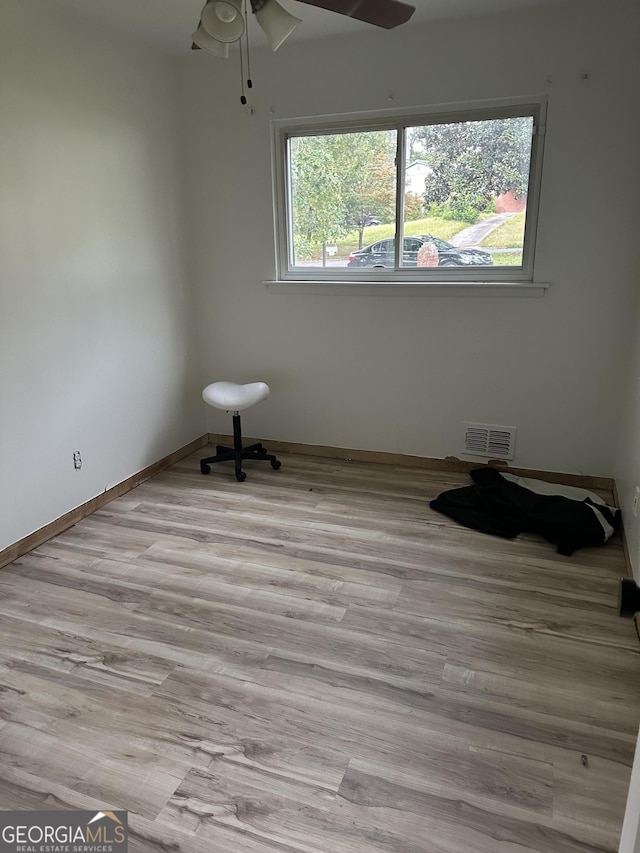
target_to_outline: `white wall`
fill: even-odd
[[[626,377],[625,397],[619,413],[619,441],[615,472],[615,476],[623,517],[624,531],[631,565],[636,581],[640,582],[640,517],[633,515],[633,502],[635,487],[640,485],[640,293],[636,284],[637,296],[635,310],[630,311],[628,327],[627,370],[622,374]],[[640,853],[640,739],[639,735],[628,795],[625,816],[620,840],[619,853]],[[640,284],[640,257],[637,257],[636,282]]]
[[[622,509],[626,539],[630,558],[636,579],[640,582],[640,517],[634,517],[632,509],[635,487],[640,485],[640,297],[638,307],[632,317],[633,321],[630,346],[628,352],[628,367],[625,404],[621,411],[620,424],[620,440],[615,475]],[[640,270],[636,280],[640,283]]]
[[[589,3],[426,27],[410,26],[387,32],[372,29],[360,37],[336,38],[329,43],[287,42],[275,55],[263,49],[253,55],[253,116],[241,108],[237,57],[227,62],[197,52],[180,61],[191,178],[192,249],[204,348],[204,378],[264,379],[272,385],[271,399],[245,414],[245,432],[267,438],[433,456],[461,455],[463,420],[518,426],[517,466],[612,476],[624,386],[623,373],[639,222],[637,161],[638,111],[627,108],[636,101],[639,81],[636,40],[640,11],[631,4],[595,4]],[[550,97],[536,277],[553,283],[543,299],[321,296],[270,294],[260,282],[274,276],[269,120],[275,118],[388,108],[391,91],[397,107],[548,93]],[[213,431],[229,431],[224,413],[208,413]]]
[[[45,2],[2,0],[0,23],[0,550],[198,436],[205,429],[192,331],[192,311],[180,246],[181,208],[174,78],[171,65],[144,47],[47,11]],[[80,449],[85,464],[80,472],[73,469],[72,453]]]
[[[625,815],[620,840],[619,853],[640,853],[640,736],[639,734],[627,799]]]

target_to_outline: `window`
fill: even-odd
[[[276,159],[275,180],[278,240],[278,280],[362,282],[532,282],[534,250],[544,131],[545,105],[543,100],[418,114],[401,113],[329,118],[315,123],[274,122]]]

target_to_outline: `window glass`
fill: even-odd
[[[351,254],[385,234],[379,232],[395,233],[396,157],[397,131],[373,131],[300,136],[289,139],[289,161],[291,197],[292,264],[296,267],[346,267]],[[373,251],[389,251],[387,244]]]
[[[444,246],[435,242],[439,250],[446,250],[449,264],[464,266],[522,266],[534,122],[532,115],[496,119],[430,124],[406,128],[406,193],[404,228],[406,234],[414,221],[430,220],[431,230],[442,228],[450,243]]]

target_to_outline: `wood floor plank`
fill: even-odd
[[[514,590],[506,590],[503,586],[477,582],[468,579],[463,583],[453,583],[449,580],[429,580],[406,584],[395,605],[400,611],[458,623],[477,621],[512,626],[532,632],[553,634],[580,639],[586,642],[637,649],[637,640],[628,632],[628,626],[615,618],[616,612],[614,604],[617,585],[611,582],[608,597],[599,602],[587,599],[557,595],[549,591],[529,590],[514,594]]]
[[[307,741],[322,748],[331,747],[342,753],[370,758],[384,754],[386,760],[402,766],[408,764],[427,770],[435,784],[453,789],[473,790],[481,796],[525,803],[533,811],[549,812],[551,807],[550,782],[552,767],[549,762],[488,747],[483,743],[471,751],[464,739],[446,729],[439,730],[414,715],[408,716],[378,707],[371,709],[356,701],[339,703],[329,697],[323,701],[317,697],[247,681],[237,681],[223,676],[184,670],[177,672],[158,689],[157,695],[178,702],[198,713],[213,707],[217,718],[229,725],[241,721],[258,734],[265,731],[265,720],[280,719],[282,732],[297,740]]]
[[[39,665],[51,671],[51,678],[57,673],[62,677],[67,673],[83,672],[86,678],[115,688],[150,695],[154,687],[159,685],[173,671],[174,663],[159,657],[139,652],[118,644],[109,645],[91,638],[45,626],[32,623],[28,633],[21,619],[5,616],[2,621],[3,644],[0,648],[0,662],[17,669],[20,662]]]
[[[20,617],[27,626],[33,624],[54,627],[71,634],[131,649],[136,652],[167,659],[177,665],[192,665],[196,663],[214,669],[264,660],[270,649],[257,637],[246,639],[234,636],[232,631],[214,634],[206,628],[201,628],[161,615],[162,611],[156,610],[151,617],[110,602],[103,602],[102,597],[91,593],[69,593],[54,586],[48,589],[47,598],[42,598],[44,585],[39,581],[30,580],[28,584],[39,600],[24,600],[17,584],[8,581],[0,573],[0,614]]]
[[[281,470],[247,463],[247,481],[239,484],[231,466],[219,466],[203,478],[195,453],[0,571],[0,808],[127,808],[132,853],[568,853],[616,853],[640,713],[640,648],[631,624],[616,617],[617,580],[626,571],[620,538],[566,557],[531,533],[508,541],[465,528],[428,508],[439,492],[469,483],[468,475],[283,454]]]
[[[175,581],[165,570],[160,578],[157,564],[149,568],[141,561],[137,562],[135,575],[130,575],[132,580],[120,579],[118,585],[114,586],[110,572],[111,566],[101,566],[107,571],[97,572],[104,560],[82,570],[71,568],[61,570],[56,566],[44,566],[41,561],[36,562],[28,556],[22,561],[17,574],[74,591],[82,591],[117,601],[136,610],[151,598],[157,602],[166,601],[168,605],[172,600],[204,603],[209,601],[267,613],[322,622],[340,622],[350,601],[323,601],[321,596],[289,595],[287,590],[274,584],[265,583],[264,588],[241,582],[237,574],[234,583],[229,583],[217,565],[211,566],[216,571],[197,578],[182,576]]]
[[[256,680],[265,685],[286,685],[288,689],[337,702],[355,703],[384,712],[389,710],[427,728],[474,741],[481,737],[483,743],[552,761],[554,748],[564,748],[595,755],[614,757],[623,764],[631,765],[636,736],[634,725],[630,720],[629,708],[618,709],[602,704],[580,708],[581,694],[549,689],[542,697],[539,688],[530,701],[519,696],[515,686],[506,696],[498,691],[475,691],[466,686],[448,690],[446,683],[435,685],[423,681],[398,678],[390,674],[365,678],[355,672],[346,672],[307,662],[280,658],[272,654],[262,665]]]
[[[540,685],[524,676],[520,678],[471,668],[447,661],[443,673],[443,685],[452,685],[459,701],[485,701],[489,700],[540,714],[542,719],[554,717],[560,721],[595,726],[600,732],[618,732],[624,735],[627,744],[632,743],[637,731],[634,716],[637,699],[637,691],[633,686],[627,697],[613,696],[608,700],[593,698],[583,686],[574,687],[564,681],[556,682],[547,681],[544,690],[540,690]]]
[[[87,794],[52,781],[1,761],[0,766],[0,801],[3,809],[28,811],[33,810],[71,810],[75,809],[90,810],[105,808],[113,811],[118,807],[101,796],[97,799]]]
[[[565,756],[563,760],[557,760],[554,766],[554,815],[560,817],[569,819],[586,827],[605,829],[623,821],[628,786],[625,777],[621,777],[615,762],[590,754]],[[607,791],[607,797],[603,798],[598,795],[604,786]]]
[[[349,607],[341,625],[376,636],[380,631],[402,645],[415,645],[419,648],[427,647],[446,656],[449,663],[511,677],[537,677],[541,682],[541,691],[549,684],[571,691],[581,691],[583,695],[607,701],[630,701],[635,708],[640,701],[639,656],[635,647],[612,648],[570,637],[561,637],[529,631],[525,626],[492,625],[488,623],[467,623],[437,619],[367,606],[354,605]]]
[[[150,547],[143,555],[145,559],[166,566],[174,566],[184,569],[177,583],[161,581],[164,588],[192,590],[190,584],[208,585],[212,578],[254,589],[276,590],[291,595],[298,595],[341,606],[353,603],[393,604],[400,594],[401,582],[393,579],[378,578],[380,585],[374,584],[370,576],[357,570],[338,569],[330,564],[309,560],[289,559],[279,554],[259,555],[248,549],[234,548],[234,558],[219,557],[214,548],[211,553],[205,548],[197,549],[175,538],[169,545],[165,542]]]
[[[183,773],[181,766],[173,764],[164,757],[140,750],[115,759],[105,755],[97,756],[40,729],[12,722],[0,729],[0,758],[3,764],[20,768],[32,774],[94,797],[103,797],[120,808],[127,808],[148,817],[156,817],[182,781]]]
[[[401,845],[407,834],[406,823],[419,839],[414,849],[447,853],[471,850],[513,851],[567,853],[614,853],[615,847],[611,836],[592,827],[562,819],[541,815],[534,826],[523,809],[504,804],[499,811],[494,811],[485,801],[479,802],[473,796],[453,797],[445,791],[434,791],[425,786],[422,779],[409,772],[382,764],[375,764],[354,760],[345,775],[337,803],[341,806],[345,818],[360,827],[363,835],[371,835],[383,827],[391,836],[391,845],[386,849],[403,849]]]

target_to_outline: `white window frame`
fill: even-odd
[[[493,292],[529,288],[534,285],[535,249],[541,182],[547,103],[545,95],[518,99],[508,99],[398,110],[277,120],[272,121],[272,162],[276,255],[276,281],[264,284],[279,284],[330,285],[333,290],[343,285],[352,286],[364,293],[375,292],[378,285],[404,285],[404,293],[411,290],[410,285],[430,285],[440,292],[454,285],[473,286],[474,290],[484,287]],[[534,122],[522,267],[428,268],[385,269],[318,267],[295,267],[292,263],[293,249],[292,226],[289,215],[291,194],[288,159],[289,137],[361,131],[398,130],[397,188],[405,185],[404,128],[429,124],[516,117],[532,114]],[[403,193],[396,192],[396,257],[403,240]],[[548,285],[536,282],[541,289]]]

